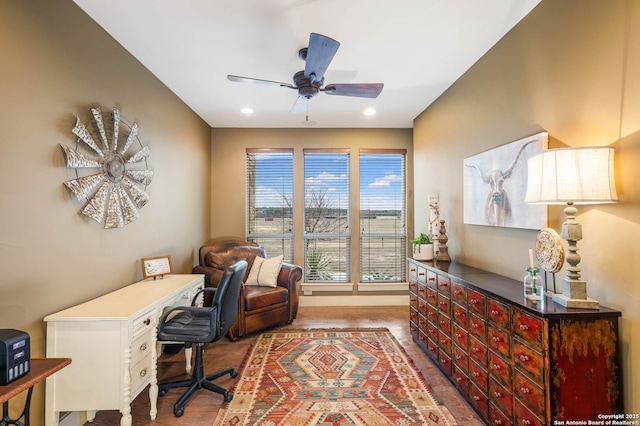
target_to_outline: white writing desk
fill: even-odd
[[[149,385],[150,416],[153,421],[157,413],[157,320],[167,308],[189,304],[196,292],[204,287],[204,275],[167,275],[162,279],[149,279],[132,284],[108,294],[48,316],[44,318],[47,327],[46,348],[47,357],[68,357],[73,361],[66,369],[46,379],[45,426],[58,426],[59,413],[66,411],[87,411],[87,419],[94,420],[96,410],[110,410],[117,409],[122,413],[121,426],[132,425],[131,401]]]

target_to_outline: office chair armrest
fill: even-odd
[[[177,313],[182,312],[190,312],[193,316],[202,317],[210,317],[213,310],[217,309],[217,307],[208,307],[186,306],[178,306],[170,309],[163,314],[159,321],[159,327],[163,327],[166,322],[167,322],[169,317],[173,318]]]
[[[197,306],[196,304],[197,300],[201,293],[209,292],[210,293],[214,293],[218,290],[217,289],[216,287],[207,287],[198,291],[194,296],[191,302],[191,306]]]

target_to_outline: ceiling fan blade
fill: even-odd
[[[291,114],[304,112],[308,110],[308,99],[303,96],[298,96],[292,107],[290,111]]]
[[[286,87],[294,89],[298,89],[296,87],[289,83],[280,82],[246,77],[231,75],[227,75],[227,79],[233,82],[246,83],[255,83],[260,84],[273,85],[282,87]]]
[[[328,67],[340,45],[339,42],[323,35],[315,33],[311,33],[306,56],[306,62],[304,75],[311,80],[311,83],[321,81]]]
[[[376,98],[381,92],[384,86],[384,83],[366,83],[362,84],[331,84],[320,90],[330,95],[348,96],[370,98]]]

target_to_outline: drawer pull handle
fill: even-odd
[[[493,422],[493,424],[498,425],[502,425],[502,421],[498,419],[495,419]]]
[[[147,373],[147,369],[146,368],[140,371],[140,377],[145,377]]]
[[[442,287],[448,287],[448,283],[446,282],[444,282],[439,285]]]
[[[497,310],[491,310],[491,314],[494,316],[498,316],[500,312]]]
[[[474,402],[475,401],[480,401],[481,399],[479,396],[475,395],[473,395]]]
[[[152,319],[148,318],[144,320],[144,324],[148,326],[151,322],[151,320]]]
[[[147,344],[146,342],[142,344],[141,344],[139,349],[142,353],[143,352],[147,349]]]
[[[459,340],[462,336],[461,334],[456,332],[455,335]]]
[[[531,424],[531,422],[527,419],[522,419],[522,422],[521,423],[525,426],[530,426]]]
[[[447,360],[443,358],[441,360],[442,365],[443,364],[448,364],[448,360]]]
[[[461,293],[460,290],[456,289],[456,291],[455,289],[453,293],[455,293],[453,294],[457,296],[458,295]]]
[[[529,329],[529,327],[528,326],[524,324],[520,324],[519,327],[520,329],[524,331],[528,331]]]
[[[423,272],[418,273],[419,276],[423,276],[426,274]]]
[[[458,361],[462,359],[462,356],[460,355],[456,355],[456,360],[458,360]]]
[[[527,387],[524,386],[520,388],[520,390],[524,395],[525,393],[525,395],[530,393],[530,389]]]
[[[441,345],[443,345],[447,342],[446,341],[445,339],[441,339],[440,341]]]
[[[476,371],[473,371],[472,373],[474,377],[478,378],[479,376],[480,378],[480,373]]]
[[[411,268],[410,270],[411,272],[415,272],[417,270],[415,268]]]
[[[454,313],[455,318],[456,317],[459,317],[460,316],[460,312],[456,310]]]
[[[477,299],[471,299],[470,302],[472,304],[478,304],[479,302],[479,300]]]
[[[523,354],[522,353],[519,357],[520,361],[524,363],[529,361],[530,359],[527,355]]]
[[[480,326],[476,323],[473,323],[472,321],[471,327],[475,329],[476,329]]]
[[[435,278],[434,277],[430,277],[429,276],[428,281],[435,281]]]
[[[497,336],[493,336],[495,337],[492,337],[492,340],[497,343],[502,341],[501,337]]]
[[[456,377],[456,381],[459,382],[461,382],[462,378],[460,377]]]
[[[499,364],[495,364],[495,362],[493,365],[493,369],[497,371],[501,369],[501,366]]]
[[[472,351],[475,353],[479,353],[480,351],[480,349],[479,348],[474,346],[473,348],[472,346]]]
[[[499,391],[495,391],[494,394],[495,397],[498,398],[502,398],[503,396],[504,395],[500,392]]]

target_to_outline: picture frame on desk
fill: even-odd
[[[161,278],[165,275],[172,273],[172,265],[170,256],[156,256],[158,257],[142,258],[141,262],[143,277],[145,279],[152,277],[155,279],[159,277]]]

